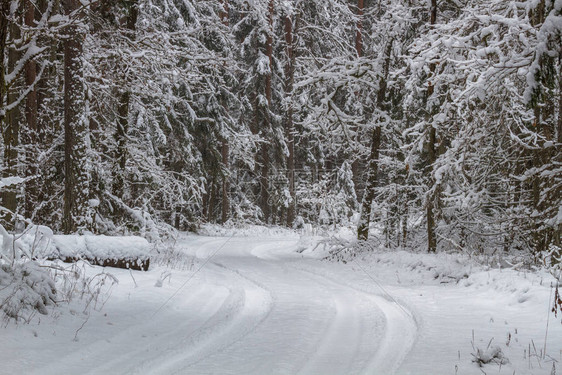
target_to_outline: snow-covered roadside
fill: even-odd
[[[482,358],[500,348],[504,357],[503,362],[498,358],[482,367],[482,371],[510,374],[551,374],[553,367],[560,373],[562,368],[562,328],[560,316],[556,317],[550,312],[556,279],[545,270],[530,271],[525,269],[500,268],[497,264],[495,269],[463,254],[432,254],[379,250],[356,257],[349,257],[347,263],[326,267],[321,271],[324,276],[371,293],[379,293],[389,296],[414,314],[419,325],[419,335],[415,346],[400,368],[399,374],[473,374],[482,373],[473,361],[477,357]],[[318,246],[314,252],[310,244],[303,253],[322,258],[329,253]],[[312,267],[316,272],[320,268]]]
[[[300,237],[294,232],[264,232],[254,228],[238,235],[236,230],[225,231],[221,237],[182,235],[177,243],[177,251],[198,259],[182,269],[170,269],[155,265],[147,272],[85,266],[90,275],[108,271],[120,281],[110,289],[111,298],[90,306],[85,315],[83,302],[75,301],[67,308],[57,308],[48,316],[39,316],[29,325],[8,324],[0,333],[0,373],[75,374],[91,373],[222,374],[388,374],[482,374],[481,370],[472,360],[477,349],[499,346],[510,363],[485,365],[482,369],[488,373],[551,374],[553,360],[562,362],[562,324],[551,315],[545,359],[539,359],[544,342],[551,277],[546,273],[528,273],[506,269],[487,269],[454,255],[432,255],[403,252],[383,252],[364,255],[344,264],[318,260],[320,251],[312,252],[316,238]]]

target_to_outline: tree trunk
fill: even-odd
[[[287,144],[289,153],[287,163],[289,188],[289,192],[291,201],[289,204],[287,212],[287,225],[291,227],[295,219],[296,209],[295,182],[295,169],[294,146],[294,134],[293,111],[292,101],[290,100],[286,115],[286,125],[285,129],[287,138]],[[294,79],[294,69],[293,26],[292,20],[289,16],[285,16],[284,22],[287,59],[285,70],[285,91],[286,97],[292,98]]]
[[[368,170],[368,175],[361,209],[360,218],[357,231],[358,235],[358,240],[367,240],[368,238],[372,203],[374,198],[378,171],[378,164],[381,136],[381,127],[377,125],[372,134],[371,141],[371,149],[369,157],[369,161],[367,166]]]
[[[562,147],[562,51],[559,56],[559,72],[558,76],[559,86],[558,109],[557,132],[557,136],[558,148]],[[554,229],[554,244],[560,248],[562,244],[562,222]],[[562,260],[562,251],[557,254],[557,258]]]
[[[129,124],[130,98],[131,94],[129,88],[130,78],[129,74],[124,73],[123,79],[124,86],[119,98],[118,115],[117,125],[115,137],[117,142],[116,158],[117,162],[117,168],[115,168],[114,178],[113,193],[122,200],[123,198],[127,159],[128,158],[127,145],[127,139]],[[138,16],[138,9],[137,0],[134,0],[130,6],[126,21],[126,35],[129,40],[133,41],[135,37],[136,24]]]
[[[362,20],[363,22],[364,8],[364,0],[358,0],[358,6],[357,4],[358,12],[358,19],[356,27],[356,36],[355,45],[357,56],[358,57],[362,57],[363,42],[362,37],[363,29],[363,25]]]
[[[85,163],[86,153],[86,124],[83,118],[83,113],[85,100],[83,79],[82,56],[83,52],[82,45],[83,35],[78,20],[66,27],[66,37],[64,41],[64,115],[65,149],[64,165],[65,175],[63,220],[63,231],[69,234],[85,224],[86,201],[89,194],[88,180]],[[67,16],[78,17],[74,12],[81,6],[79,0],[62,0],[64,12]]]
[[[216,175],[217,174],[213,175],[213,179],[210,185],[210,189],[208,199],[207,217],[206,218],[209,223],[213,222],[214,213],[216,204]]]
[[[559,58],[559,72],[558,76],[559,84],[558,110],[557,131],[557,141],[560,147],[561,144],[562,146],[562,53],[561,51]]]
[[[427,198],[426,209],[426,213],[428,245],[428,252],[436,252],[437,244],[435,230],[434,205],[435,195],[430,193]],[[430,125],[428,137],[428,166],[431,170],[436,160],[436,152],[435,148],[436,138],[436,130],[434,126]],[[431,0],[430,19],[430,25],[434,25],[436,23],[437,11],[437,0]],[[429,80],[427,94],[427,100],[430,101],[434,91],[434,84]],[[429,79],[434,79],[434,75],[436,68],[435,62],[429,65],[431,73]],[[430,191],[434,188],[435,183],[431,172],[430,176],[431,182]],[[428,107],[428,121],[431,121],[433,110]],[[429,103],[428,106],[432,106]]]
[[[559,83],[558,102],[558,108],[557,131],[557,136],[558,148],[562,147],[562,83],[562,51],[559,56],[559,70],[558,79]],[[554,257],[556,263],[562,261],[562,250],[560,250],[562,243],[562,223],[559,223],[554,229],[553,238],[553,242],[559,249],[557,253]]]
[[[31,59],[26,62],[25,69],[25,73],[26,87],[32,87],[26,98],[26,106],[25,110],[28,139],[29,145],[26,155],[26,177],[37,175],[38,170],[36,163],[37,157],[37,151],[36,153],[38,139],[37,135],[38,131],[37,122],[38,113],[37,88],[35,85],[37,65],[34,59]],[[25,189],[25,207],[26,217],[30,218],[33,214],[35,204],[37,201],[37,180],[31,180],[26,182]],[[30,28],[34,26],[35,16],[35,6],[30,0],[26,0],[24,5],[25,7],[25,25]]]
[[[356,25],[356,29],[355,46],[357,57],[360,58],[362,57],[363,42],[362,36],[363,32],[363,24],[364,4],[364,0],[358,0],[357,7],[358,16],[358,20]],[[360,181],[359,172],[359,160],[356,154],[352,162],[351,166],[352,172],[352,177],[356,191],[356,194],[359,194]],[[358,133],[356,142],[359,143]],[[354,128],[355,132],[357,133],[358,128]],[[355,95],[359,95],[358,93]]]
[[[4,1],[0,8],[0,124],[2,127],[5,117],[6,105],[5,99],[7,88],[6,89],[5,74],[6,70],[5,63],[5,57],[7,42],[8,29],[9,23],[8,19],[10,8],[10,1]]]
[[[362,203],[360,215],[360,219],[357,230],[358,240],[367,240],[368,238],[372,203],[375,195],[379,160],[381,137],[381,126],[377,123],[371,138],[371,148],[367,166],[367,179],[365,187],[364,197]],[[381,78],[380,85],[377,95],[377,106],[380,110],[384,110],[384,102],[386,95],[387,81],[389,70],[391,55],[393,40],[391,39],[388,43],[385,49],[385,61],[383,69],[383,77]]]
[[[406,202],[404,205],[404,210],[402,220],[402,248],[405,248],[407,244],[408,230],[408,207]]]
[[[230,207],[228,191],[229,191],[228,175],[229,165],[229,144],[227,140],[223,138],[221,148],[221,152],[223,167],[225,172],[223,173],[221,195],[222,193],[222,211],[221,222],[224,224],[228,219],[229,211]]]
[[[221,148],[221,154],[224,172],[223,173],[221,194],[222,196],[222,210],[221,222],[224,224],[228,219],[230,207],[229,196],[229,144],[225,134],[223,134]],[[223,0],[223,10],[220,15],[223,24],[227,27],[229,27],[229,4],[228,0]],[[223,98],[222,107],[227,111],[227,106]]]
[[[5,122],[3,130],[4,152],[4,169],[3,177],[18,176],[17,163],[18,165],[18,152],[20,133],[20,127],[21,115],[19,106],[15,107],[5,114]],[[13,186],[3,190],[2,195],[2,203],[4,207],[14,213],[17,211],[17,187]],[[22,54],[14,47],[8,50],[8,71],[13,71],[16,67]],[[5,94],[7,97],[7,106],[17,101],[20,93],[15,89],[16,85],[11,82],[12,88],[6,90]],[[21,36],[21,29],[14,23],[9,24],[9,31],[11,40],[18,40]],[[13,215],[6,218],[6,224],[10,227],[15,224]]]
[[[269,28],[267,32],[266,41],[266,55],[269,60],[269,71],[265,77],[265,92],[267,103],[266,113],[264,117],[265,122],[262,134],[264,142],[261,147],[261,160],[262,164],[260,180],[261,194],[261,206],[265,222],[269,222],[271,210],[269,199],[269,188],[268,184],[269,176],[269,163],[270,165],[268,145],[265,141],[268,137],[267,134],[271,127],[271,118],[270,113],[272,102],[272,80],[273,58],[273,26],[274,4],[274,0],[269,0],[268,17]]]
[[[26,63],[25,70],[26,87],[34,86],[27,95],[26,100],[26,120],[28,129],[32,132],[31,137],[32,141],[36,140],[35,134],[37,131],[37,90],[34,84],[37,75],[36,71],[37,67],[34,59],[29,59]],[[29,0],[25,0],[25,25],[30,28],[34,26],[35,16],[35,5]]]

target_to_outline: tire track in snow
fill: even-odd
[[[135,318],[134,322],[104,339],[92,342],[67,357],[70,363],[53,364],[50,374],[88,371],[92,373],[163,374],[205,374],[210,373],[233,374],[352,374],[361,373],[390,374],[398,369],[416,336],[414,320],[409,321],[398,306],[378,295],[363,291],[319,273],[300,269],[304,264],[291,251],[297,241],[277,242],[268,237],[235,241],[217,255],[194,280],[195,285],[185,288],[153,320]],[[188,247],[191,253],[205,260],[225,238],[197,238],[194,242],[181,244]],[[148,337],[131,346],[131,337],[139,337],[148,330]],[[150,299],[161,295],[147,289]],[[317,267],[318,272],[326,271]]]
[[[312,353],[297,374],[344,374],[357,373],[357,371],[352,371],[361,359],[358,356],[360,347],[366,343],[362,340],[363,330],[367,328],[361,313],[357,299],[345,294],[339,293],[334,288],[329,288],[333,305],[333,314],[323,334],[319,339],[316,351]]]
[[[318,344],[331,324],[336,310],[325,301],[330,298],[330,293],[325,291],[324,285],[319,283],[308,275],[296,273],[283,261],[278,260],[279,250],[292,246],[287,243],[279,244],[269,240],[257,239],[242,242],[243,251],[239,248],[230,249],[229,256],[223,255],[223,264],[215,264],[229,272],[269,291],[273,300],[271,312],[250,333],[218,351],[212,356],[189,367],[190,373],[197,374],[209,373],[256,374],[294,374],[307,363],[308,358],[314,355]],[[322,297],[313,302],[308,298],[313,295]],[[259,360],[250,361],[252,357]],[[304,288],[304,294],[299,291]]]
[[[236,248],[231,249],[232,256],[224,262],[230,266],[233,262],[237,269],[222,266],[226,269],[272,292],[270,287],[274,280],[265,278],[260,269],[268,267],[268,273],[280,279],[284,277],[294,279],[303,290],[302,300],[313,291],[324,290],[327,295],[323,297],[324,305],[332,305],[323,310],[323,329],[314,336],[316,344],[311,352],[303,353],[304,360],[298,365],[287,368],[286,373],[312,374],[332,374],[373,373],[390,374],[396,371],[415,342],[416,332],[416,322],[397,305],[378,295],[362,291],[317,273],[299,269],[292,266],[296,258],[280,259],[278,255],[285,255],[278,249],[292,247],[288,244],[264,243],[264,240],[245,241],[243,252]],[[250,344],[243,340],[258,329],[257,325],[254,330],[227,346],[222,347],[221,351],[226,351],[236,343]],[[276,322],[266,321],[269,315],[260,322],[260,326],[266,325],[270,332]],[[296,363],[300,361],[298,357],[289,357],[286,361]],[[259,337],[252,337],[251,341],[264,341]],[[220,363],[226,355],[215,359]],[[265,281],[256,281],[256,277],[261,280],[269,280],[270,285]],[[378,310],[379,320],[373,317]],[[241,253],[246,255],[247,260],[240,257]],[[293,342],[298,342],[299,338],[293,337]],[[254,369],[251,373],[260,373]],[[276,288],[278,293],[284,292]],[[295,369],[288,373],[289,368]],[[252,278],[247,276],[252,273]],[[286,297],[283,302],[288,302]]]
[[[206,280],[210,275],[214,284],[219,283],[218,288],[203,288],[207,293],[211,291],[211,295],[202,293],[199,284],[195,289],[187,288],[177,295],[166,308],[153,318],[134,325],[101,342],[95,342],[82,350],[88,357],[112,358],[111,349],[123,342],[123,347],[129,347],[130,336],[141,337],[141,332],[149,331],[154,327],[157,331],[142,335],[147,341],[140,340],[141,347],[132,348],[115,359],[87,368],[84,373],[97,374],[114,371],[119,368],[119,373],[136,374],[166,374],[173,373],[178,368],[186,368],[185,363],[195,364],[239,341],[264,320],[270,310],[271,298],[268,292],[250,280],[242,278],[242,283],[232,283],[232,278],[224,278],[224,267],[217,266],[221,271],[205,269],[199,277]],[[198,245],[198,253],[208,253],[225,239],[213,239]],[[178,319],[178,315],[184,315],[184,319]],[[170,326],[170,320],[176,324]],[[184,304],[189,308],[183,309]]]
[[[184,364],[180,366],[170,374],[182,374],[189,368],[207,359],[212,356],[224,351],[243,340],[247,336],[253,333],[268,317],[272,309],[273,304],[273,300],[269,291],[264,287],[258,283],[244,276],[235,270],[232,270],[219,263],[213,263],[213,265],[235,274],[244,280],[256,286],[252,292],[248,289],[244,289],[245,297],[250,296],[245,299],[243,308],[238,315],[247,320],[246,324],[238,323],[238,329],[232,325],[229,329],[222,332],[220,336],[223,336],[227,339],[214,346],[209,345],[208,350],[203,354],[198,355],[196,359],[190,359],[188,364]],[[214,335],[211,341],[220,341],[219,335]],[[257,303],[260,299],[262,303]],[[238,330],[235,334],[231,333]],[[248,307],[252,304],[251,309]],[[252,314],[251,310],[255,311]]]
[[[408,354],[412,349],[417,339],[418,325],[414,315],[396,302],[386,297],[361,290],[310,270],[295,268],[297,270],[317,276],[340,288],[344,288],[363,295],[374,302],[374,306],[383,313],[385,320],[385,327],[382,339],[378,338],[372,338],[378,342],[378,347],[373,356],[361,372],[363,373],[392,374],[396,372]],[[325,344],[324,352],[321,353],[322,356],[329,356],[339,352],[340,345],[337,341],[333,341],[332,344]],[[340,320],[352,318],[354,314],[349,311],[349,308],[345,307],[341,310]],[[345,327],[344,323],[340,321],[335,326],[331,336],[335,336],[336,332],[341,331],[341,327]],[[347,373],[335,371],[334,374],[339,373]],[[328,336],[328,343],[331,341]]]
[[[271,310],[272,302],[271,294],[263,286],[237,273],[242,283],[229,287],[231,293],[220,310],[205,322],[197,331],[190,335],[187,342],[172,350],[173,354],[155,358],[155,365],[144,369],[154,373],[170,374],[183,373],[190,367],[195,365],[241,341],[245,337],[255,331],[257,327],[265,321]],[[222,241],[211,240],[202,244],[201,248],[196,252],[199,253],[207,247],[214,246]],[[214,267],[236,273],[219,263],[211,263]],[[225,285],[229,285],[232,279],[226,277]],[[236,302],[227,302],[229,299]]]
[[[114,372],[116,368],[123,373],[134,373],[136,369],[151,360],[158,348],[157,343],[168,342],[177,338],[177,332],[194,332],[191,326],[198,320],[193,317],[214,316],[225,302],[225,294],[222,289],[204,287],[191,294],[178,306],[174,306],[174,311],[168,311],[151,320],[144,318],[131,317],[131,320],[138,319],[136,323],[121,329],[116,325],[109,336],[102,336],[102,339],[80,346],[79,350],[67,353],[56,361],[48,364],[35,372],[42,375],[47,374],[73,373],[96,374]],[[198,307],[191,311],[192,319],[176,320],[175,316],[184,312],[183,306]],[[137,337],[140,345],[136,347],[131,347],[131,337]],[[153,355],[147,359],[146,355],[151,353]],[[106,358],[103,362],[97,360],[100,358]],[[150,310],[143,315],[148,316]],[[124,353],[123,348],[129,350]],[[119,353],[118,357],[114,353]],[[171,325],[172,320],[175,324]]]
[[[379,349],[367,368],[367,372],[371,373],[390,374],[396,373],[402,363],[414,346],[417,338],[417,325],[414,319],[409,315],[398,305],[394,301],[390,301],[383,297],[370,295],[375,301],[386,317],[386,328]]]

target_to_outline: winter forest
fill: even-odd
[[[311,228],[332,233],[348,227],[353,239],[352,253],[366,243],[397,251],[407,249],[421,253],[517,256],[524,263],[558,269],[562,254],[562,0],[0,0],[0,227],[4,241],[0,275],[14,274],[16,255],[15,236],[34,226],[44,233],[142,237],[153,244],[187,231],[254,225],[295,231]],[[36,259],[24,250],[19,258]]]
[[[2,176],[22,178],[2,188],[3,224],[8,228],[25,219],[64,232],[86,231],[105,234],[156,230],[166,224],[184,230],[205,222],[241,221],[294,226],[310,223],[334,226],[356,220],[359,239],[367,239],[370,221],[383,227],[387,246],[414,245],[435,252],[439,247],[475,250],[490,246],[501,250],[520,249],[536,254],[560,245],[561,227],[562,145],[561,1],[386,1],[382,0],[270,1],[153,1],[3,0],[0,30],[1,76]]]

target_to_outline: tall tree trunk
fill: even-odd
[[[296,206],[295,183],[295,166],[294,143],[294,134],[293,111],[292,97],[294,81],[294,68],[293,27],[293,22],[287,14],[284,19],[284,23],[287,60],[285,68],[285,96],[291,98],[286,113],[286,124],[285,128],[287,139],[288,153],[287,167],[288,171],[289,191],[291,201],[289,204],[287,212],[287,225],[291,226],[295,220]]]
[[[404,205],[404,210],[402,218],[402,248],[405,248],[407,244],[408,230],[408,207],[406,199]]]
[[[230,207],[229,196],[229,144],[225,134],[223,134],[221,143],[221,155],[223,166],[223,173],[221,194],[222,196],[222,209],[221,222],[224,224],[228,219]],[[220,15],[223,24],[227,27],[229,27],[229,4],[228,0],[223,0],[223,10]],[[224,99],[223,100],[222,105],[225,110],[228,109]]]
[[[123,79],[124,83],[122,91],[119,98],[117,127],[115,136],[117,143],[117,148],[116,152],[117,160],[117,168],[115,168],[114,177],[113,193],[122,200],[123,198],[127,159],[128,158],[127,145],[127,138],[129,126],[130,99],[131,95],[129,88],[130,78],[129,73],[124,73]],[[126,34],[127,38],[132,42],[135,38],[136,24],[138,16],[138,4],[137,0],[133,0],[130,5],[125,24]]]
[[[19,106],[17,106],[6,113],[3,131],[4,149],[4,177],[14,176],[18,174],[17,166],[18,162],[18,152],[20,133],[20,127],[21,115]],[[17,210],[17,187],[10,187],[2,191],[2,203],[5,208],[15,213]],[[8,71],[13,71],[16,67],[22,54],[15,47],[8,50]],[[13,104],[18,100],[20,93],[15,88],[14,82],[11,82],[11,88],[7,89],[5,94],[7,97],[7,105]],[[21,35],[21,31],[18,25],[12,22],[9,26],[10,37],[12,41],[20,39]],[[6,221],[9,227],[14,224],[15,217],[7,217]]]
[[[558,148],[562,148],[562,50],[559,55],[559,59],[558,64],[559,68],[558,81],[559,85],[558,100],[558,114],[557,125],[556,125]],[[562,244],[562,223],[559,223],[554,229],[554,244],[560,248]],[[556,254],[558,259],[562,261],[562,251],[559,250],[558,254]]]
[[[364,4],[364,0],[357,0],[357,12],[358,18],[356,26],[355,44],[356,54],[358,58],[362,58],[363,42],[363,24]],[[359,159],[356,154],[351,165],[352,173],[352,177],[356,191],[356,194],[359,194],[360,181],[359,170]],[[357,134],[356,143],[359,144],[359,136],[357,127],[355,127],[355,131]],[[360,93],[356,93],[357,97]]]
[[[216,174],[213,174],[213,179],[210,185],[210,191],[208,197],[207,219],[206,217],[207,222],[213,222],[214,213],[216,204],[216,185],[217,187],[216,180]]]
[[[380,124],[376,124],[375,128],[372,133],[371,140],[371,148],[367,168],[367,179],[365,187],[364,196],[361,207],[360,218],[358,225],[357,232],[358,240],[367,240],[368,238],[372,203],[375,195],[379,160],[381,137],[381,128]],[[383,111],[385,107],[384,103],[386,95],[387,81],[389,71],[391,55],[393,40],[391,39],[388,43],[385,49],[385,60],[383,68],[383,75],[380,81],[380,85],[377,94],[377,107]]]
[[[358,6],[357,4],[358,12],[358,18],[356,28],[356,36],[355,45],[357,56],[358,57],[362,57],[363,42],[362,38],[363,30],[363,26],[364,4],[364,0],[358,0]]]
[[[557,132],[557,141],[561,146],[562,144],[562,50],[559,56],[559,63],[558,61],[559,69],[558,80],[559,86],[558,109]]]
[[[428,246],[428,252],[435,252],[437,248],[437,244],[435,230],[434,206],[435,194],[428,194],[426,205],[427,236]],[[431,170],[436,160],[436,152],[435,148],[436,138],[436,128],[431,124],[428,133],[428,166]],[[431,81],[434,77],[436,67],[435,63],[431,63],[429,67],[431,73],[429,79],[427,94],[428,103],[429,102],[434,92],[434,86]],[[437,14],[437,0],[431,0],[430,17],[430,25],[435,25]],[[435,181],[431,173],[430,179],[431,182],[430,191],[434,189]],[[433,109],[428,108],[428,121],[431,121],[432,117]]]
[[[274,0],[269,0],[268,13],[268,20],[269,26],[266,38],[266,55],[269,61],[269,70],[265,77],[265,92],[267,103],[266,113],[264,117],[264,129],[262,129],[262,137],[264,141],[261,147],[261,164],[262,162],[260,179],[261,193],[261,206],[265,221],[268,222],[270,218],[271,209],[269,199],[269,188],[268,184],[269,176],[269,166],[270,162],[269,157],[269,151],[268,142],[266,142],[271,126],[271,116],[270,114],[272,102],[272,81],[273,59],[273,31]]]
[[[9,23],[8,19],[10,10],[10,1],[3,1],[0,10],[0,126],[3,127],[3,123],[5,118],[6,106],[5,98],[7,90],[5,79],[6,68],[5,65],[5,58],[7,43],[8,29]]]
[[[380,149],[381,133],[381,128],[378,124],[372,132],[371,141],[371,148],[367,167],[368,171],[366,184],[361,208],[360,219],[357,230],[358,240],[367,240],[368,238],[372,203],[374,198],[378,169],[378,162]]]
[[[36,175],[38,170],[36,165],[37,155],[36,151],[38,138],[37,135],[38,131],[37,122],[38,111],[37,92],[37,88],[35,84],[37,73],[37,65],[34,59],[31,59],[26,62],[25,69],[25,73],[26,87],[32,87],[26,98],[26,106],[25,110],[27,130],[28,135],[27,140],[29,142],[28,149],[26,153],[26,173],[27,177]],[[31,180],[26,182],[25,189],[25,211],[28,218],[32,217],[35,204],[37,201],[37,180]],[[26,0],[24,4],[25,8],[25,25],[30,28],[34,26],[35,16],[35,6],[30,0]]]
[[[34,84],[36,79],[37,73],[36,71],[37,65],[34,59],[29,59],[25,65],[25,73],[26,87],[34,86],[29,92],[26,98],[26,121],[28,129],[32,132],[31,137],[32,141],[36,140],[35,134],[37,131],[37,90]],[[30,28],[34,26],[35,16],[35,5],[29,0],[25,0],[25,25]]]
[[[70,233],[85,224],[86,201],[89,194],[88,178],[85,165],[87,128],[83,116],[85,100],[84,90],[82,60],[83,51],[82,42],[83,38],[79,15],[75,13],[81,5],[80,0],[62,0],[63,10],[66,15],[71,17],[76,21],[66,28],[66,37],[64,41],[64,115],[65,149],[64,165],[65,175],[63,220],[63,229],[64,233]]]
[[[57,56],[59,44],[58,42],[53,43],[45,36],[40,36],[40,41],[41,45],[50,45],[46,52],[50,55],[48,57],[50,64],[44,71],[37,84],[37,102],[38,114],[39,116],[37,120],[37,138],[39,143],[43,145],[46,131],[52,125],[46,116],[42,116],[42,109],[49,104],[47,104],[49,97],[49,91],[56,74],[56,64],[54,63],[57,59]],[[49,0],[39,0],[37,4],[40,14],[43,14],[49,10]],[[51,14],[58,14],[60,11],[60,2],[56,0],[52,3]]]
[[[222,197],[221,218],[221,222],[224,224],[228,219],[230,207],[229,198],[229,185],[228,181],[229,159],[229,144],[225,137],[223,138],[221,148],[221,154],[224,171],[222,181],[221,193]]]

